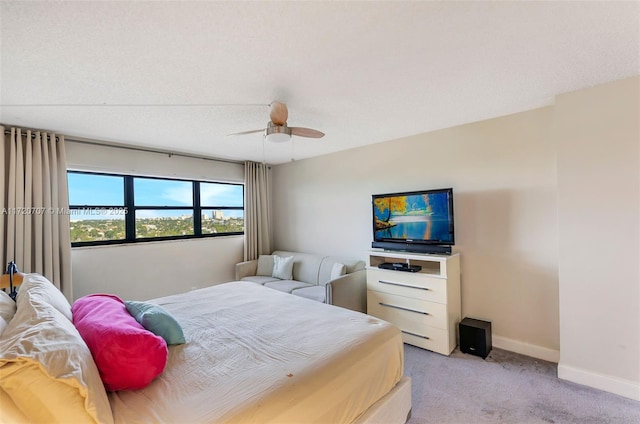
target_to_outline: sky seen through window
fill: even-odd
[[[124,206],[124,178],[120,176],[68,173],[69,203],[72,206]],[[193,207],[192,183],[190,181],[166,180],[135,177],[134,182],[134,202],[136,206],[162,207],[166,206]],[[211,217],[216,208],[222,206],[243,208],[243,191],[241,185],[221,184],[200,182],[200,189],[202,214]],[[137,210],[136,218],[152,218],[192,216],[194,211],[184,210]],[[115,210],[111,213],[97,214],[85,214],[80,211],[76,214],[71,214],[71,220],[96,219],[124,219],[124,212]],[[224,217],[243,217],[243,210],[223,210]]]

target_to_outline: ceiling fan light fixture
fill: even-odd
[[[286,104],[277,101],[271,102],[270,120],[267,124],[267,128],[240,132],[228,135],[242,135],[263,132],[263,142],[266,141],[277,143],[284,143],[290,141],[293,135],[298,137],[315,138],[322,138],[325,134],[322,132],[314,129],[302,127],[288,127],[286,121],[288,114]]]
[[[279,143],[288,142],[291,138],[291,130],[285,125],[274,125],[271,122],[266,129],[265,134],[265,140],[271,142]]]

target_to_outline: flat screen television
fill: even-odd
[[[452,188],[372,195],[373,238],[372,247],[388,250],[394,250],[438,254],[451,254],[451,246],[455,244],[454,229],[453,192]]]

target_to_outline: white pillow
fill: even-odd
[[[93,359],[90,351],[71,321],[55,307],[48,303],[41,290],[24,290],[20,287],[21,298],[15,315],[0,338],[0,387],[27,418],[29,422],[113,423],[113,418],[108,398],[98,370]]]
[[[8,324],[8,323],[4,318],[0,317],[0,336],[3,333]]]
[[[258,276],[272,276],[273,273],[274,263],[273,255],[260,255],[258,259],[257,269],[256,274]]]
[[[16,302],[4,291],[0,290],[0,318],[1,318],[8,323],[16,313]]]
[[[49,304],[64,315],[67,319],[72,320],[71,306],[66,298],[58,288],[45,277],[36,273],[25,274],[21,287],[19,287],[16,302],[19,307],[25,301],[27,291],[33,297],[35,297]]]
[[[286,280],[292,280],[293,260],[293,256],[286,257],[274,256],[274,263],[273,268],[272,277],[281,279]]]
[[[330,279],[332,280],[346,274],[346,267],[344,264],[340,263],[334,263],[331,270]]]

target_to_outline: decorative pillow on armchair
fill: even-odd
[[[274,259],[274,255],[260,255],[258,259],[257,269],[256,274],[258,276],[265,276],[270,277],[273,275]]]
[[[333,265],[331,271],[330,277],[332,280],[342,276],[346,274],[346,267],[344,264],[335,262]]]
[[[294,256],[285,257],[277,256],[277,255],[273,257],[274,259],[272,277],[277,278],[284,280],[291,280],[294,261]]]

